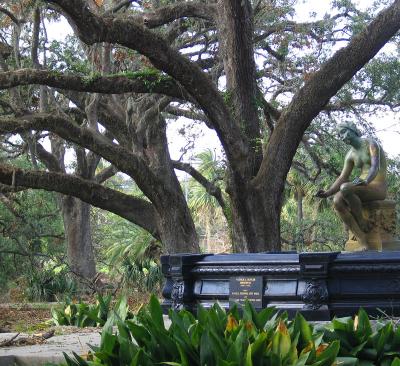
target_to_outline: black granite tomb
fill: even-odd
[[[227,309],[232,302],[243,303],[246,298],[257,308],[273,306],[280,310],[286,310],[291,317],[299,310],[308,320],[328,320],[335,316],[353,316],[361,306],[372,316],[379,316],[385,314],[392,316],[400,316],[400,251],[385,252],[323,253],[292,253],[288,252],[276,253],[200,255],[186,254],[178,254],[161,257],[162,269],[166,282],[163,291],[163,306],[166,312],[169,308],[180,309],[185,308],[191,311],[196,311],[198,303],[207,308],[216,302]]]

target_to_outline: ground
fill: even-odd
[[[0,303],[0,333],[12,332],[31,333],[35,333],[46,330],[52,326],[51,320],[51,308],[58,305],[57,303]],[[150,297],[149,293],[136,292],[128,298],[129,307],[132,312],[136,313],[141,306],[148,303]],[[84,302],[96,302],[94,297]],[[75,327],[67,327],[71,329]]]
[[[51,317],[50,309],[52,304],[45,304],[0,304],[0,332],[2,333],[14,331],[28,333],[40,331],[49,327],[51,325],[44,322],[48,321]]]

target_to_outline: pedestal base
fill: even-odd
[[[395,239],[396,227],[396,212],[395,210],[396,202],[391,200],[383,200],[379,201],[364,202],[363,206],[363,214],[365,219],[368,220],[371,225],[371,230],[366,234],[367,238],[368,246],[367,250],[386,251],[400,250],[400,240]],[[353,233],[349,230],[349,238],[345,246],[345,251],[361,251],[366,249],[359,244]]]
[[[228,309],[237,293],[237,282],[261,283],[256,299],[261,299],[262,307],[273,306],[280,311],[286,311],[289,317],[293,317],[300,311],[309,321],[329,320],[334,317],[354,316],[362,306],[371,316],[382,316],[382,313],[395,317],[400,317],[400,251],[380,252],[367,251],[356,253],[272,253],[205,255],[176,254],[161,257],[162,270],[166,280],[163,292],[164,301],[163,303],[164,311],[168,312],[170,308],[178,310],[183,308],[195,312],[200,304],[204,308],[212,307],[216,302],[222,307]],[[258,303],[254,297],[248,299],[256,308]],[[245,293],[247,285],[243,283],[242,287]]]

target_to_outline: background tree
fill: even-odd
[[[14,52],[11,70],[0,73],[0,84],[8,101],[0,122],[0,131],[4,134],[27,134],[31,131],[46,131],[79,146],[86,155],[100,156],[133,179],[147,199],[139,198],[116,191],[96,183],[90,175],[75,176],[61,171],[27,171],[4,165],[0,169],[0,181],[9,186],[39,188],[56,191],[113,212],[139,225],[162,242],[167,252],[199,250],[197,233],[186,200],[173,169],[182,169],[182,162],[171,160],[168,149],[165,118],[169,114],[186,116],[205,123],[215,131],[224,149],[227,164],[226,191],[228,195],[236,250],[262,251],[280,249],[280,214],[286,177],[297,149],[313,119],[322,111],[332,114],[345,110],[359,113],[383,106],[396,107],[396,93],[386,92],[395,79],[374,81],[379,74],[367,68],[356,77],[363,78],[362,85],[347,83],[398,31],[400,22],[400,0],[393,1],[372,20],[369,14],[376,14],[376,9],[361,13],[349,2],[335,1],[332,15],[310,23],[297,23],[291,18],[295,11],[291,2],[221,0],[217,2],[178,2],[170,4],[80,0],[46,0],[42,9],[46,14],[62,14],[66,16],[80,40],[97,52],[85,52],[85,56],[101,67],[72,73],[56,70],[61,64],[25,69],[15,61],[24,56]],[[58,89],[48,93],[57,101],[45,110],[32,106],[28,97],[17,109],[12,93],[20,93],[34,84],[39,84]],[[7,10],[4,14],[13,21],[13,37],[32,33],[28,26],[18,31],[20,17]],[[380,57],[379,61],[393,71],[393,60]],[[190,169],[191,174],[210,189],[210,184]],[[332,56],[332,47],[345,45]],[[30,96],[38,93],[38,88],[30,87]],[[89,107],[93,101],[96,106],[95,113]]]

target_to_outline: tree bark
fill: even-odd
[[[64,196],[61,200],[61,205],[66,238],[67,240],[67,251],[68,261],[72,271],[76,275],[85,279],[90,280],[94,278],[96,274],[96,270],[94,254],[91,234],[90,213],[90,205],[76,198],[69,196]]]

